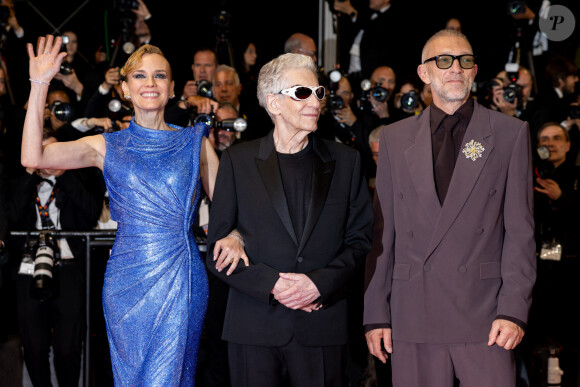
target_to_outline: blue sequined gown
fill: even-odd
[[[104,163],[104,175],[110,198],[111,218],[119,223],[116,238],[107,266],[103,291],[103,305],[114,376],[116,386],[193,386],[198,348],[207,303],[208,291],[206,271],[191,231],[201,187],[199,175],[200,146],[207,129],[203,124],[185,128],[172,126],[176,131],[153,130],[141,127],[132,120],[130,128],[105,135],[106,155]]]

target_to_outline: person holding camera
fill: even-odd
[[[131,100],[126,98],[121,88],[121,79],[119,67],[112,67],[107,70],[103,81],[99,86],[97,91],[95,91],[88,101],[84,113],[86,119],[96,118],[101,119],[106,118],[112,123],[109,125],[104,125],[103,128],[105,131],[115,128],[119,128],[124,116],[132,115],[133,107]],[[101,125],[94,124],[87,129]]]
[[[562,386],[576,386],[579,377],[580,351],[580,336],[578,332],[575,303],[570,296],[580,294],[580,288],[577,276],[580,271],[580,222],[580,168],[566,157],[571,148],[570,136],[567,130],[557,122],[548,122],[539,129],[537,139],[538,147],[545,147],[549,157],[537,158],[534,167],[536,182],[535,187],[534,214],[535,218],[538,273],[529,320],[529,337],[526,343],[528,350],[524,352],[531,377],[539,379],[544,373],[542,362],[535,358],[543,352],[547,354],[550,347],[556,348],[560,367],[564,372],[562,379]]]
[[[369,132],[357,115],[360,111],[357,106],[348,76],[340,74],[339,70],[333,70],[328,76],[329,80],[327,88],[330,90],[330,94],[326,99],[326,106],[323,108],[316,135],[326,139],[340,142],[359,151],[361,155],[361,166],[363,173],[368,180],[374,177],[376,169],[368,144],[367,140]],[[338,82],[333,82],[330,78],[334,76],[333,73],[340,75]]]
[[[490,108],[525,121],[530,121],[537,108],[534,104],[535,100],[532,95],[533,85],[533,80],[532,75],[528,69],[522,66],[518,66],[517,72],[510,74],[505,70],[500,71],[496,76],[494,85],[492,87],[491,94]]]
[[[213,77],[218,65],[217,56],[214,51],[203,46],[194,53],[192,66],[193,80],[189,80],[185,83],[182,95],[177,102],[168,104],[165,114],[167,122],[180,126],[186,126],[192,123],[194,118],[197,114],[215,112],[218,106],[218,102],[214,98],[212,88]]]
[[[38,386],[47,386],[51,384],[49,354],[52,345],[56,377],[60,386],[78,386],[80,374],[82,342],[85,331],[85,304],[84,300],[86,253],[84,241],[75,237],[60,238],[49,233],[61,231],[86,231],[95,228],[101,210],[103,193],[98,182],[99,172],[92,169],[80,169],[68,171],[60,169],[28,167],[23,175],[11,181],[8,207],[11,230],[45,231],[54,243],[49,245],[52,253],[41,257],[38,245],[31,243],[33,251],[27,251],[28,244],[38,237],[30,235],[25,242],[21,240],[22,248],[19,252],[21,256],[28,252],[34,261],[23,259],[19,267],[17,291],[18,318],[25,363],[33,385]],[[44,128],[42,146],[57,143],[54,129]],[[45,266],[52,281],[38,282],[42,273],[40,261],[45,262],[50,259],[49,265]]]

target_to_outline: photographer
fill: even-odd
[[[51,237],[54,241],[52,259],[52,284],[37,289],[37,272],[30,262],[24,261],[20,266],[17,284],[18,316],[25,363],[34,386],[50,385],[49,349],[52,344],[56,374],[59,386],[78,386],[80,373],[85,307],[84,302],[85,242],[79,238],[65,238]],[[46,230],[49,236],[52,230],[80,231],[94,229],[101,210],[103,193],[99,181],[100,173],[93,169],[65,170],[35,170],[27,168],[26,173],[14,180],[11,185],[8,212],[12,230]],[[43,146],[57,141],[53,130],[45,129],[43,135]],[[19,245],[15,240],[15,245],[24,247],[25,243],[21,240]]]
[[[372,178],[376,172],[376,167],[372,159],[372,154],[368,145],[368,134],[370,130],[363,126],[361,121],[357,115],[361,112],[356,105],[348,76],[340,75],[340,80],[333,82],[331,78],[334,76],[331,71],[328,76],[329,79],[327,87],[330,91],[330,95],[326,99],[326,105],[320,117],[318,128],[316,135],[329,140],[337,141],[356,149],[361,153],[361,166],[365,175],[368,179]]]
[[[208,113],[217,109],[218,103],[213,100],[212,87],[212,83],[217,64],[217,57],[214,51],[208,48],[200,48],[194,53],[192,66],[193,80],[187,81],[184,87],[182,95],[177,103],[168,104],[165,113],[165,118],[167,122],[183,127],[188,126],[191,122],[191,116],[200,113]]]
[[[417,82],[411,81],[403,83],[393,98],[393,105],[395,109],[394,114],[394,120],[398,120],[419,114],[427,107],[421,97],[421,93]]]
[[[496,84],[492,87],[492,91],[490,108],[494,110],[499,110],[505,114],[519,118],[525,121],[529,121],[538,106],[534,106],[534,100],[532,96],[533,84],[533,79],[531,74],[527,68],[519,66],[518,71],[514,73],[509,73],[504,70],[500,71],[495,77]]]
[[[220,102],[219,106],[215,114],[216,122],[215,128],[213,128],[212,134],[214,138],[214,148],[218,157],[221,156],[221,152],[233,145],[241,142],[237,135],[238,132],[232,128],[223,126],[224,120],[229,120],[236,119],[240,117],[239,113],[233,104],[229,102]]]
[[[550,157],[544,161],[538,160],[535,164],[536,183],[534,205],[538,262],[537,279],[534,291],[529,326],[530,353],[538,353],[549,346],[561,346],[562,351],[558,354],[560,359],[559,367],[564,370],[562,386],[575,386],[578,379],[578,367],[580,360],[580,340],[575,315],[575,300],[568,297],[580,294],[577,277],[580,267],[580,224],[578,220],[580,216],[580,169],[565,158],[570,149],[570,135],[562,126],[555,122],[549,122],[542,126],[538,133],[538,145],[547,147]],[[530,372],[534,377],[539,370],[532,367]]]
[[[99,85],[98,90],[94,92],[88,102],[83,115],[88,118],[108,117],[110,120],[115,121],[121,120],[123,116],[132,115],[133,106],[130,98],[126,98],[120,86],[121,80],[118,67],[113,67],[106,70],[104,81]]]

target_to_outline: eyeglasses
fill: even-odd
[[[455,59],[457,59],[461,68],[466,69],[472,69],[475,65],[475,56],[470,54],[465,54],[463,55],[439,55],[425,60],[423,63],[424,64],[430,61],[435,61],[436,66],[440,69],[447,69],[451,68]]]
[[[283,94],[289,96],[296,101],[305,100],[307,99],[314,93],[318,100],[322,100],[325,95],[325,88],[322,86],[317,86],[313,87],[307,86],[302,86],[295,86],[285,89],[281,90],[278,94]]]

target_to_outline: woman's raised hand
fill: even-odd
[[[53,35],[48,35],[45,37],[39,37],[35,54],[32,44],[28,42],[27,47],[29,58],[29,70],[30,78],[35,81],[48,84],[60,69],[61,64],[67,52],[60,52],[62,44],[62,39],[60,36],[55,39]]]

